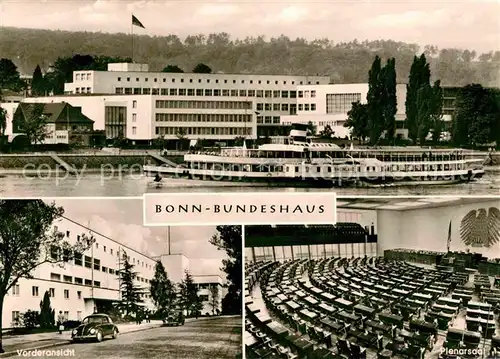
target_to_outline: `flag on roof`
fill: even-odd
[[[145,29],[144,25],[139,21],[137,17],[135,17],[132,13],[132,25],[134,25],[142,28]]]

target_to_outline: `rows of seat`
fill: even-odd
[[[493,348],[495,323],[494,317],[472,301],[472,294],[464,286],[468,280],[468,275],[418,267],[402,262],[362,258],[328,258],[317,261],[304,259],[272,264],[268,262],[266,272],[259,280],[259,286],[267,313],[263,313],[257,304],[246,294],[246,324],[249,337],[257,339],[247,343],[247,356],[299,358],[364,358],[367,353],[374,353],[381,358],[395,357],[420,358],[432,350],[438,335],[438,330],[448,330],[444,346],[451,349],[479,345],[482,336],[470,336],[468,331],[449,327],[462,308],[467,311],[467,329],[484,328],[485,338],[492,338]],[[485,288],[484,294],[492,297],[492,289]],[[456,339],[460,334],[462,339],[457,344]]]

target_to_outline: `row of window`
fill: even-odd
[[[326,94],[326,112],[329,114],[346,113],[352,109],[352,103],[361,101],[361,93],[345,93],[341,94]]]
[[[82,81],[86,80],[90,80],[91,78],[91,73],[76,73],[75,76],[75,81],[79,81],[82,80]]]
[[[252,122],[252,115],[228,114],[186,114],[160,113],[156,113],[155,118],[156,122]]]
[[[196,135],[223,135],[244,136],[248,136],[252,134],[252,128],[247,128],[219,127],[174,127],[156,126],[155,129],[155,134],[160,136],[165,135],[177,135],[181,134]]]
[[[280,124],[280,117],[278,116],[257,116],[257,123],[260,124]]]
[[[334,257],[342,257],[347,258],[368,256],[369,257],[376,256],[377,252],[377,243],[342,243],[338,244],[330,244],[282,246],[263,247],[245,248],[245,261],[279,261],[303,258],[312,258],[316,259]]]
[[[81,94],[90,93],[88,94],[92,93],[92,91],[91,87],[76,87],[75,89],[75,93],[78,94],[83,93]]]
[[[254,80],[248,80],[247,82],[246,83],[244,79],[240,80],[240,84],[254,84]],[[217,78],[212,83],[229,83],[229,80],[225,79],[221,82]],[[126,83],[131,81],[131,77],[126,77],[125,79]],[[265,82],[261,80],[257,80],[256,83],[258,84],[262,84]],[[202,83],[204,79],[197,79],[197,83]],[[272,80],[266,80],[265,83],[267,84],[271,84]],[[282,84],[287,86],[287,81],[283,79]],[[149,81],[149,77],[145,77],[143,81],[147,82]],[[153,78],[153,82],[157,83],[159,78]],[[233,79],[231,83],[235,84],[237,83],[237,79]],[[117,77],[117,81],[120,82],[122,81],[122,77]],[[166,77],[161,79],[163,83],[167,82]],[[171,78],[171,82],[174,83],[176,82],[176,78]],[[211,79],[206,78],[206,83],[211,83]],[[274,80],[274,84],[277,85],[279,84],[279,80]],[[141,80],[138,76],[135,79],[137,83]],[[179,82],[184,83],[185,78],[181,78]],[[291,80],[290,83],[291,85],[295,85],[295,81]],[[299,81],[299,85],[303,85],[305,81]],[[191,77],[188,82],[192,83],[194,82]],[[307,81],[308,86],[312,84],[311,81]],[[317,80],[315,83],[317,85],[321,83]]]
[[[19,320],[21,315],[20,311],[12,311],[12,323],[15,324],[19,324],[17,323]],[[70,316],[70,312],[69,311],[65,311],[64,310],[63,315],[66,321],[69,320]],[[81,321],[83,319],[82,316],[82,311],[77,311],[77,315],[76,319],[77,321]],[[36,311],[34,311],[38,314],[40,312]]]
[[[245,110],[252,109],[252,103],[243,101],[198,101],[176,100],[156,100],[156,108],[177,108],[200,109],[226,109]]]
[[[307,90],[303,91],[301,90],[299,91],[298,92],[298,97],[301,98],[307,98],[311,97],[312,98],[316,97],[316,90]]]
[[[122,95],[151,95],[174,96],[211,96],[234,97],[246,97],[269,98],[297,98],[297,91],[295,90],[287,91],[289,90],[241,90],[219,89],[200,89],[172,88],[168,89],[164,88],[131,88],[115,87],[115,94]],[[84,92],[78,92],[80,88],[75,88],[76,93],[86,93]]]
[[[39,286],[32,286],[32,296],[35,297],[43,296],[46,292],[41,292]],[[56,292],[55,288],[48,288],[47,292],[51,298],[56,298]],[[13,288],[13,296],[19,296],[20,288],[19,284],[16,284]],[[63,295],[64,299],[70,299],[70,289],[63,289]],[[78,290],[76,292],[76,298],[80,300],[82,299],[82,291]],[[92,281],[88,279],[85,279],[85,286],[92,286]],[[141,293],[141,297],[149,299],[150,295],[146,293]],[[100,287],[100,282],[94,280],[94,287]],[[76,283],[79,284],[84,284],[82,283]]]
[[[77,266],[84,266],[87,268],[92,269],[106,273],[119,275],[118,274],[117,270],[105,266],[101,266],[100,259],[94,258],[92,263],[92,258],[88,256],[84,256],[78,252],[74,254],[73,264]],[[70,262],[70,254],[65,252],[61,259],[59,252],[56,247],[51,249],[51,258],[58,261],[62,259],[65,262]],[[51,273],[51,280],[61,281],[61,275],[53,273]],[[65,282],[72,283],[72,276],[63,276],[63,281]],[[143,277],[137,276],[135,279],[142,282],[149,283],[149,281]],[[136,261],[138,265],[145,262]],[[75,277],[75,284],[82,284],[76,282],[77,278]]]
[[[94,242],[94,250],[98,251],[102,251],[111,255],[115,253],[117,258],[121,257],[120,256],[120,250],[115,250],[112,248],[105,245],[100,245],[100,242]],[[62,254],[63,257],[65,256],[68,257],[71,255],[66,251],[62,252],[57,246],[51,246],[51,255],[52,259],[58,260]],[[135,265],[140,265],[145,268],[153,270],[153,265],[147,263],[143,260],[139,260],[134,257],[127,256],[128,261]],[[71,233],[70,231],[66,231],[65,234],[66,238],[70,237]],[[77,242],[81,241],[81,236],[77,234]],[[54,230],[57,232],[59,230],[58,226],[54,226]],[[75,254],[75,259],[77,256],[81,258],[81,254]],[[124,256],[124,253],[122,249],[122,256]],[[113,109],[113,106],[108,108]],[[99,259],[94,259],[97,260],[99,263]]]
[[[298,110],[301,111],[315,111],[316,109],[316,104],[314,103],[312,104],[298,104]]]

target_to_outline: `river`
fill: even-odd
[[[229,192],[305,192],[322,191],[335,192],[341,196],[421,196],[441,196],[445,195],[460,196],[491,196],[500,194],[500,172],[496,169],[492,171],[487,171],[484,177],[476,182],[459,184],[428,186],[389,187],[381,188],[334,188],[330,189],[300,188],[257,186],[253,184],[229,183],[198,181],[194,181],[183,179],[165,179],[162,187],[158,188],[152,184],[150,179],[138,174],[126,175],[102,176],[98,174],[87,174],[81,177],[47,177],[39,176],[29,177],[18,175],[7,175],[0,178],[0,196],[5,198],[46,197],[114,197],[141,196],[145,193]]]

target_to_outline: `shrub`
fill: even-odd
[[[40,317],[38,311],[35,311],[29,310],[23,314],[22,315],[22,323],[24,328],[35,328],[39,326],[40,324]]]

